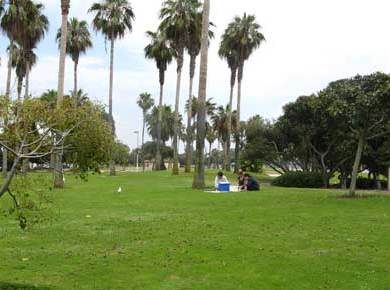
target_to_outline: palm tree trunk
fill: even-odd
[[[208,169],[211,169],[212,163],[212,144],[213,143],[209,142],[209,160]]]
[[[233,96],[237,73],[237,69],[233,68],[231,71],[230,92],[229,103],[227,115],[227,123],[228,121],[227,128],[227,151],[228,153],[226,157],[225,155],[225,162],[224,160],[225,166],[225,170],[229,172],[231,171],[231,169],[230,162],[231,164],[230,155],[231,144],[232,126],[232,116]]]
[[[156,155],[156,161],[155,170],[158,171],[162,169],[161,166],[162,161],[161,152],[160,145],[161,147],[161,130],[162,116],[163,98],[163,94],[164,82],[165,74],[163,70],[160,70],[159,74],[160,84],[160,92],[158,110],[157,134]]]
[[[112,128],[114,136],[115,134],[115,130],[113,114],[113,80],[114,60],[114,39],[111,39],[110,63],[110,73],[109,94],[109,115],[110,121]],[[110,174],[111,176],[115,176],[116,174],[115,163],[112,159],[109,163]]]
[[[237,103],[237,116],[236,133],[235,144],[236,142],[235,149],[235,168],[234,173],[238,173],[240,166],[240,146],[241,142],[240,129],[240,124],[241,104],[241,88],[243,76],[244,63],[243,63],[239,66],[238,71],[238,82]]]
[[[74,61],[74,86],[73,93],[75,100],[75,105],[77,108],[79,104],[78,93],[78,60]]]
[[[18,77],[17,92],[17,98],[18,102],[21,102],[22,101],[21,96],[23,83],[23,79],[20,77]]]
[[[193,189],[203,189],[205,186],[205,153],[206,121],[206,106],[207,84],[208,62],[208,52],[209,44],[208,40],[209,28],[210,0],[204,0],[203,8],[202,31],[201,59],[200,68],[199,91],[199,95],[198,102],[199,104],[197,120],[197,130],[196,153],[196,161],[194,178],[193,185]]]
[[[29,90],[30,74],[30,66],[28,63],[26,66],[26,71],[25,88],[25,94],[24,98],[27,99],[29,98]]]
[[[62,107],[64,91],[65,69],[66,49],[67,31],[68,25],[67,27],[68,19],[69,6],[70,0],[61,0],[62,19],[61,30],[60,53],[59,63],[58,84],[57,95],[58,93],[57,100],[57,107],[60,108]],[[56,152],[54,158],[55,162],[54,175],[54,188],[63,188],[64,186],[63,170],[62,165],[62,152]]]
[[[191,172],[192,158],[192,149],[193,143],[192,145],[193,139],[191,127],[192,125],[192,117],[193,113],[192,111],[193,89],[193,84],[195,72],[196,64],[196,57],[195,55],[191,55],[190,60],[190,74],[189,95],[188,109],[187,128],[187,138],[186,143],[187,141],[186,156],[185,170],[186,174]]]
[[[5,95],[8,100],[10,97],[11,86],[12,66],[12,58],[14,42],[12,38],[10,41],[10,47],[8,57],[7,71],[6,90],[6,91]],[[6,177],[8,172],[8,152],[5,147],[4,149],[3,147],[2,162],[2,172],[4,177]],[[6,120],[8,119],[4,120],[4,125],[7,126],[8,120]]]
[[[364,133],[361,133],[359,137],[357,152],[356,153],[355,160],[352,173],[350,189],[349,193],[351,196],[355,196],[356,190],[356,185],[358,173],[364,146],[365,138],[365,137]]]
[[[7,76],[6,85],[6,97],[8,98],[10,97],[11,85],[12,67],[12,58],[14,42],[12,38],[10,41],[10,42],[8,58]]]
[[[181,78],[182,72],[184,53],[184,49],[181,49],[178,56],[177,61],[177,75],[176,92],[175,107],[175,111],[174,130],[173,145],[174,157],[172,171],[173,176],[174,175],[179,175],[179,168],[178,137],[180,128],[179,127],[179,106],[180,100]]]
[[[144,112],[143,115],[143,120],[142,137],[141,153],[142,167],[144,173],[145,171],[145,166],[144,153],[143,149],[144,145],[145,127],[146,119],[146,112]]]

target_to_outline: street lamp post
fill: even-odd
[[[137,136],[137,148],[136,163],[136,169],[138,173],[139,169],[139,131],[134,131],[134,134],[138,135]]]

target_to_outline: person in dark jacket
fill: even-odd
[[[249,174],[247,173],[243,176],[245,176],[245,190],[250,191],[259,191],[260,189],[260,185],[256,178],[253,177]]]

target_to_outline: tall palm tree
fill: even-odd
[[[231,36],[230,34],[231,32],[229,28],[224,32],[218,53],[221,58],[226,60],[231,72],[230,85],[230,93],[228,107],[227,131],[227,135],[229,136],[227,140],[225,153],[224,160],[224,167],[226,171],[230,171],[231,167],[230,166],[230,153],[229,155],[231,145],[232,125],[232,112],[234,89],[235,85],[237,76],[237,72],[239,64],[238,55],[234,49],[230,40]]]
[[[12,50],[12,55],[11,57],[12,63],[12,67],[15,69],[17,78],[17,92],[18,100],[21,101],[21,97],[23,81],[26,76],[27,78],[27,67],[32,67],[36,62],[37,57],[36,57],[35,53],[31,50],[28,51],[24,50],[24,48],[19,45],[14,44],[14,47],[11,49],[9,46],[8,51]]]
[[[196,0],[164,0],[162,10],[161,8],[160,15],[161,23],[159,29],[164,32],[172,47],[175,51],[175,55],[177,64],[177,78],[176,87],[175,110],[175,132],[173,140],[174,159],[172,172],[175,176],[179,174],[178,145],[179,123],[179,106],[180,98],[181,78],[184,59],[184,51],[189,38],[189,33],[192,21],[196,16],[200,7],[200,3]]]
[[[198,99],[199,105],[197,123],[196,159],[194,179],[193,182],[193,188],[199,189],[203,189],[205,186],[205,163],[204,152],[206,133],[206,110],[207,88],[208,59],[209,41],[208,37],[209,35],[209,24],[210,4],[210,0],[204,0],[203,9],[201,51],[200,71],[199,88],[199,97]]]
[[[1,27],[4,33],[8,36],[10,43],[9,48],[11,49],[7,52],[9,53],[6,86],[6,91],[5,93],[8,98],[10,96],[11,86],[12,59],[14,43],[18,40],[20,40],[20,36],[27,27],[28,13],[28,9],[25,8],[32,3],[30,0],[9,0],[5,9],[4,14],[1,20]]]
[[[168,42],[164,34],[160,32],[153,32],[149,31],[145,34],[150,38],[150,43],[145,48],[145,58],[154,60],[159,71],[159,77],[160,89],[158,111],[159,109],[157,129],[156,164],[155,169],[160,171],[161,159],[162,159],[160,147],[161,143],[161,126],[162,118],[163,96],[164,87],[165,79],[165,73],[169,64],[171,63],[173,59],[174,51],[169,47]]]
[[[29,98],[29,84],[30,72],[33,64],[35,63],[36,59],[35,55],[33,51],[41,40],[45,37],[45,35],[49,28],[49,22],[47,17],[43,14],[44,6],[41,4],[35,4],[31,2],[27,2],[28,18],[26,22],[27,26],[22,32],[19,37],[19,42],[23,49],[26,53],[26,73],[25,94],[25,98]],[[29,56],[33,57],[35,59],[29,60]]]
[[[226,46],[230,48],[233,52],[237,54],[238,60],[237,81],[238,79],[237,98],[237,125],[236,132],[240,132],[241,97],[241,89],[245,62],[248,60],[255,50],[259,48],[261,44],[265,39],[264,35],[260,32],[261,26],[257,23],[254,15],[248,15],[244,13],[243,17],[235,17],[234,21],[228,25],[227,32],[228,36],[226,40]],[[236,142],[235,155],[235,170],[237,173],[240,165],[240,146],[241,140],[237,137],[235,141]]]
[[[190,24],[189,35],[188,40],[187,38],[186,48],[190,57],[189,74],[190,78],[189,83],[189,96],[188,100],[189,104],[187,118],[187,128],[186,153],[185,172],[187,173],[191,172],[192,148],[193,137],[191,133],[192,109],[191,103],[193,99],[193,83],[195,74],[196,64],[196,60],[200,52],[201,47],[202,27],[202,19],[203,11],[198,11],[200,12],[196,13]],[[209,37],[211,40],[214,36],[213,30],[209,30]],[[214,26],[211,22],[209,26]]]
[[[58,92],[57,101],[57,107],[61,109],[64,95],[65,68],[66,49],[67,41],[68,17],[70,6],[70,0],[61,0],[61,13],[62,17],[61,28],[60,53],[59,60],[58,85],[57,94]],[[64,188],[64,180],[62,162],[62,152],[55,152],[52,157],[53,161],[54,169],[54,188]]]
[[[115,130],[113,114],[113,89],[114,67],[114,51],[115,41],[124,37],[128,31],[132,32],[132,23],[135,17],[131,4],[126,0],[103,0],[99,3],[94,3],[89,10],[90,13],[94,13],[93,26],[96,31],[100,31],[111,44],[110,53],[110,72],[109,95],[109,115],[110,121],[115,135]],[[114,161],[110,161],[110,175],[115,175],[115,165]]]
[[[141,156],[142,156],[143,164],[143,171],[145,171],[145,166],[143,150],[144,143],[145,129],[146,121],[146,117],[148,112],[154,105],[154,101],[151,95],[151,94],[145,92],[145,93],[140,94],[139,98],[137,102],[138,106],[142,109],[143,117],[142,137]]]
[[[66,52],[71,57],[74,64],[74,87],[72,95],[76,97],[78,90],[78,68],[79,60],[81,55],[86,53],[87,50],[92,47],[92,41],[87,22],[85,21],[80,21],[76,18],[73,18],[68,22]],[[57,41],[60,46],[61,34],[61,27],[57,34]],[[75,100],[77,105],[78,101],[79,100]]]
[[[174,114],[172,111],[171,107],[167,105],[163,105],[161,110],[156,105],[146,117],[146,120],[148,132],[154,141],[157,141],[158,135],[158,124],[161,123],[161,133],[160,131],[161,144],[164,145],[169,139],[173,137],[174,133],[173,127],[174,121]],[[160,120],[160,115],[162,116],[161,121]]]

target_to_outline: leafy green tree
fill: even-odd
[[[368,141],[384,136],[390,133],[388,125],[389,123],[390,107],[388,101],[390,97],[390,76],[380,72],[365,76],[359,75],[353,78],[340,80],[332,83],[325,90],[328,97],[334,100],[331,107],[329,109],[334,116],[342,116],[357,140],[357,147],[352,174],[352,178],[350,188],[350,195],[355,195],[356,187],[356,182],[363,152]]]
[[[176,58],[177,66],[177,80],[176,87],[175,110],[175,124],[174,126],[175,132],[173,140],[174,158],[173,167],[173,175],[179,175],[178,145],[179,125],[179,107],[180,97],[181,77],[184,60],[184,51],[189,38],[189,32],[194,19],[199,11],[200,3],[196,0],[164,0],[162,10],[161,8],[160,15],[161,23],[159,29],[161,31],[165,34],[171,46],[175,52],[174,57]]]
[[[162,117],[163,101],[163,97],[165,78],[165,73],[169,64],[173,61],[174,50],[169,47],[165,34],[159,31],[155,32],[148,31],[147,35],[150,39],[150,43],[145,48],[145,58],[154,60],[159,71],[159,75],[160,91],[158,108],[160,113],[157,126],[156,157],[156,165],[155,170],[160,170],[159,164],[162,164],[161,159],[160,145],[161,143],[161,127]]]
[[[137,102],[138,106],[142,109],[143,117],[142,135],[142,139],[141,154],[143,160],[144,160],[144,156],[142,150],[144,143],[145,131],[146,121],[146,117],[148,112],[154,105],[154,101],[150,94],[145,92],[145,93],[140,94],[140,96]],[[143,171],[145,171],[145,164],[143,161]]]
[[[89,10],[90,13],[94,13],[93,26],[95,30],[100,31],[111,44],[110,55],[110,74],[109,97],[109,115],[113,130],[114,132],[113,103],[113,91],[114,57],[114,47],[115,41],[124,37],[128,31],[132,32],[132,23],[135,17],[134,12],[130,4],[127,0],[103,0],[102,2],[93,4]],[[115,176],[115,164],[110,161],[110,174]]]
[[[76,96],[78,91],[78,68],[79,60],[81,55],[86,53],[88,49],[92,48],[92,41],[87,22],[85,21],[80,21],[76,18],[71,18],[67,25],[66,53],[71,57],[74,64],[74,84],[73,95]],[[61,27],[57,33],[57,41],[61,46]],[[76,100],[76,104],[78,104],[78,100]]]

